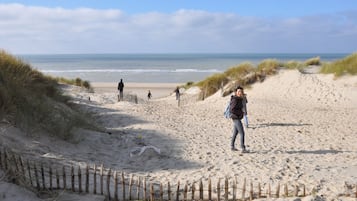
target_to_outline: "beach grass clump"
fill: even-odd
[[[314,58],[307,59],[304,63],[305,66],[316,65],[320,65],[321,64],[320,57],[312,57]]]
[[[243,77],[253,71],[254,71],[255,67],[250,63],[246,62],[244,63],[237,65],[239,66],[232,67],[228,69],[224,72],[224,74],[227,78],[231,80],[240,79],[242,77]]]
[[[331,63],[325,63],[323,64],[321,69],[320,72],[326,74],[334,74],[336,77],[341,76],[347,74],[356,75],[357,73],[357,53],[353,53],[353,54],[348,56],[344,58]]]
[[[200,87],[202,91],[201,96],[200,94],[200,99],[204,99],[204,98],[209,96],[213,94],[217,91],[228,82],[228,79],[225,74],[219,73],[217,73],[197,83],[196,85]]]
[[[289,61],[282,64],[282,67],[289,69],[299,69],[305,67],[303,66],[305,65],[300,62],[292,60]]]
[[[271,75],[276,74],[277,71],[280,66],[281,68],[281,64],[275,59],[266,59],[259,63],[257,67],[257,71],[263,73],[267,75]]]
[[[54,79],[58,82],[61,83],[83,87],[90,91],[93,91],[93,89],[89,81],[83,80],[81,78],[69,79],[61,77],[55,77],[57,78],[52,78]]]
[[[39,131],[45,131],[63,139],[69,139],[71,135],[71,130],[76,127],[81,127],[94,128],[93,123],[89,123],[85,117],[79,112],[70,107],[69,102],[70,98],[64,95],[60,89],[57,81],[53,78],[45,75],[34,69],[28,64],[0,49],[0,120],[5,120],[25,131],[28,133],[33,133]]]

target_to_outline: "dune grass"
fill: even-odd
[[[63,139],[70,139],[72,128],[79,127],[89,127],[94,128],[82,114],[69,106],[70,97],[64,96],[59,87],[58,81],[54,78],[45,75],[34,69],[28,64],[0,49],[0,120],[5,120],[25,131],[28,133],[33,133],[39,131],[45,131]],[[84,85],[84,82],[79,82]]]
[[[256,82],[263,81],[266,76],[270,76],[276,74],[279,69],[296,69],[302,72],[306,68],[312,65],[320,66],[321,64],[320,57],[313,57],[303,62],[293,61],[284,62],[280,62],[275,59],[266,59],[261,62],[256,66],[250,63],[246,62],[230,68],[225,71],[226,72],[216,74],[205,79],[197,83],[192,84],[201,87],[201,97],[207,97],[215,93],[222,88],[222,85],[226,86],[228,83],[228,86],[223,93],[223,95],[229,94],[238,84],[244,87],[248,87],[252,84]],[[324,64],[321,72],[326,73],[335,73],[336,75],[340,75],[344,73],[355,75],[357,71],[357,53],[343,59],[335,62],[331,64]]]
[[[354,53],[342,59],[331,63],[327,63],[323,64],[320,72],[326,74],[333,74],[337,77],[347,74],[356,75],[357,73],[357,53]]]

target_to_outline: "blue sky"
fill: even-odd
[[[14,1],[0,0],[0,48],[14,54],[71,53],[351,53],[357,50],[357,0],[351,0],[182,0],[36,0],[24,0]]]

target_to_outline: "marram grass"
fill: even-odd
[[[70,97],[64,96],[59,87],[58,81],[54,78],[45,75],[34,69],[28,64],[0,49],[0,120],[5,120],[25,131],[30,134],[33,134],[40,131],[44,131],[64,139],[70,139],[72,130],[77,127],[84,127],[96,129],[88,119],[84,118],[83,114],[69,106]],[[77,80],[81,85],[85,85],[81,80]]]

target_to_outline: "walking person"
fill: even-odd
[[[243,126],[241,120],[242,119],[244,115],[243,110],[243,88],[240,86],[238,86],[235,91],[235,94],[231,96],[230,107],[230,111],[233,124],[232,138],[231,141],[231,150],[234,151],[238,151],[238,150],[235,146],[235,141],[238,134],[239,132],[240,136],[240,144],[241,152],[243,153],[247,153],[248,151],[246,150],[245,141],[245,135]]]
[[[176,99],[178,102],[178,106],[180,106],[180,91],[178,86],[175,90],[176,98]]]
[[[149,89],[148,92],[147,96],[148,100],[150,100],[152,96],[151,91]]]
[[[120,79],[120,82],[118,84],[119,96],[118,101],[124,100],[123,99],[123,94],[124,84],[122,79]]]
[[[244,89],[243,92],[243,108],[244,116],[243,116],[245,127],[248,128],[249,126],[248,118],[247,109],[247,105],[248,101],[247,98],[247,94],[244,93]]]

